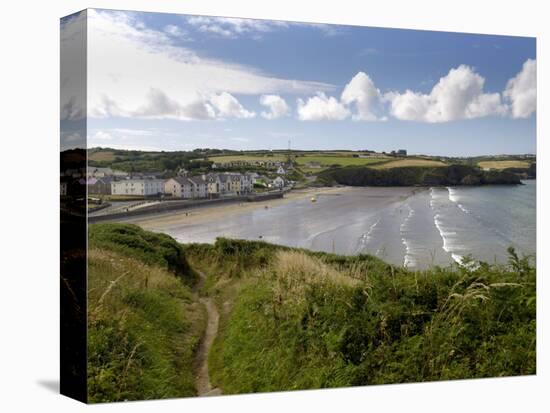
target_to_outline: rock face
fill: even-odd
[[[520,177],[516,174],[506,171],[484,171],[477,167],[466,165],[451,165],[443,167],[407,167],[387,169],[376,169],[358,166],[329,169],[320,173],[318,179],[326,184],[339,184],[353,186],[402,186],[467,185],[521,184]]]

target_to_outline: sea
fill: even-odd
[[[509,257],[507,247],[514,247],[519,254],[536,256],[536,180],[525,180],[522,185],[473,186],[418,188],[378,188],[372,187],[347,189],[340,194],[318,194],[312,199],[296,199],[283,204],[244,212],[235,216],[218,218],[207,223],[183,225],[163,230],[182,242],[214,242],[218,236],[243,239],[260,240],[295,247],[348,255],[371,254],[393,264],[415,269],[423,269],[434,265],[447,266],[454,263],[461,265],[473,262],[506,263]]]

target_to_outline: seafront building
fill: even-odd
[[[111,182],[111,191],[112,195],[131,195],[150,196],[162,194],[164,193],[164,180],[158,179],[125,179],[123,180]]]
[[[89,175],[87,179],[82,179],[88,187],[88,193],[98,195],[139,196],[152,196],[167,195],[175,199],[196,199],[215,198],[229,196],[238,196],[252,193],[255,184],[261,182],[267,187],[273,187],[282,188],[286,182],[283,178],[279,177],[272,181],[267,177],[259,175],[255,172],[240,173],[226,172],[220,172],[192,176],[182,175],[166,179],[161,179],[150,176],[142,177],[135,174],[130,178],[118,178],[112,175],[96,178]],[[99,171],[101,175],[105,171]]]

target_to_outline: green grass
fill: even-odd
[[[88,281],[88,387],[89,401],[93,403],[192,396],[196,394],[194,375],[194,356],[205,325],[205,315],[203,309],[191,292],[175,274],[157,265],[149,265],[140,260],[107,249],[91,248],[89,252]]]
[[[241,161],[242,162],[251,162],[255,161],[272,162],[279,161],[283,162],[287,160],[287,156],[284,154],[274,154],[270,156],[266,155],[257,154],[257,155],[252,154],[248,155],[237,155],[217,156],[209,157],[209,160],[220,163],[225,163]]]
[[[405,167],[439,167],[448,166],[443,162],[434,160],[426,159],[416,159],[413,158],[409,159],[404,159],[396,160],[384,163],[379,165],[375,165],[374,168],[381,169],[387,169]]]
[[[150,265],[156,265],[165,268],[178,275],[188,285],[192,285],[197,280],[197,276],[189,266],[185,257],[182,245],[169,236],[164,234],[154,233],[146,231],[135,225],[127,224],[94,224],[89,226],[88,241],[90,248],[100,248],[121,253],[129,257],[138,259],[143,262]]]
[[[210,356],[211,377],[215,385],[223,388],[225,394],[362,385],[534,374],[536,370],[536,275],[528,260],[510,254],[510,264],[500,266],[481,264],[475,271],[455,266],[416,272],[394,267],[370,256],[345,257],[331,254],[315,253],[257,242],[220,240],[213,246],[191,245],[185,248],[190,260],[200,265],[200,257],[209,257],[204,269],[211,275],[209,293],[219,296],[219,303],[234,303],[222,316],[220,333]]]
[[[343,256],[273,245],[264,242],[218,239],[215,244],[179,244],[170,237],[145,231],[133,225],[115,224],[96,224],[89,227],[88,317],[88,373],[90,402],[99,402],[191,396],[196,394],[194,372],[196,351],[205,326],[205,310],[189,287],[194,283],[195,268],[208,276],[199,293],[215,298],[220,314],[220,331],[209,356],[211,382],[226,394],[304,389],[532,374],[536,373],[536,272],[528,257],[520,257],[511,249],[508,265],[491,265],[483,263],[476,267],[435,267],[425,271],[412,271],[390,265],[370,255]]]
[[[383,158],[364,158],[354,157],[350,155],[348,156],[336,156],[314,155],[307,155],[303,156],[296,157],[296,161],[299,166],[305,166],[311,162],[319,162],[322,167],[329,167],[335,165],[341,166],[362,165],[371,165],[387,161],[389,159]],[[317,171],[322,170],[313,168],[312,170]]]

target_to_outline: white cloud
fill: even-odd
[[[522,69],[517,75],[508,81],[504,94],[505,98],[511,103],[512,116],[515,118],[526,118],[536,111],[536,60],[530,59],[524,62]]]
[[[325,83],[276,78],[253,68],[201,57],[191,49],[174,45],[171,35],[166,32],[150,29],[129,13],[106,11],[88,10],[88,114],[92,117],[108,117],[112,116],[170,118],[186,120],[212,118],[207,97],[225,92],[234,95],[255,95],[275,93],[303,94],[331,90],[333,86]],[[237,23],[233,25],[243,31],[247,24]],[[153,107],[151,103],[157,103],[163,110]]]
[[[381,96],[379,89],[377,89],[369,76],[363,72],[358,72],[345,87],[341,96],[341,101],[347,105],[355,104],[357,111],[357,113],[353,115],[353,119],[356,120],[373,121],[378,119],[374,112],[375,108],[379,104]]]
[[[187,36],[187,32],[179,27],[180,26],[172,25],[168,25],[164,27],[164,32],[171,36],[180,38],[184,38]]]
[[[350,115],[350,111],[340,102],[335,98],[326,96],[323,92],[319,92],[316,96],[311,97],[305,102],[301,99],[297,99],[297,105],[298,119],[308,121],[327,120],[342,120],[346,118]]]
[[[344,32],[343,27],[336,25],[313,23],[304,23],[271,20],[251,19],[224,17],[196,16],[185,17],[186,22],[201,32],[208,33],[221,37],[230,38],[234,39],[244,35],[256,39],[260,39],[263,33],[271,32],[277,29],[300,26],[315,29],[320,31],[326,36],[335,36]]]
[[[208,100],[217,111],[217,116],[224,118],[243,118],[243,119],[255,117],[255,113],[245,109],[235,97],[230,94],[226,92],[221,93],[213,96]]]
[[[284,99],[278,95],[262,95],[260,99],[260,104],[269,108],[269,111],[265,111],[261,112],[262,117],[270,120],[279,118],[288,115],[290,112],[290,108]]]
[[[97,131],[90,139],[94,141],[108,141],[113,140],[113,136],[111,134],[104,131]]]
[[[235,38],[244,34],[261,33],[269,32],[279,27],[286,27],[290,24],[282,21],[266,20],[236,18],[220,17],[196,16],[186,17],[186,21],[191,25],[195,27],[200,31],[206,33],[210,33],[228,38]]]
[[[180,103],[169,97],[161,90],[151,88],[147,94],[144,104],[140,107],[128,114],[129,117],[163,119],[163,118],[183,120],[201,120],[214,118],[215,114],[210,104],[199,97],[194,100],[184,104]]]
[[[442,77],[429,94],[424,94],[408,90],[404,93],[390,92],[384,96],[385,100],[389,101],[391,114],[398,119],[428,122],[443,122],[464,119],[470,119],[493,115],[505,115],[507,110],[506,106],[502,101],[499,93],[488,94],[483,91],[485,79],[474,71],[471,67],[464,65],[451,69],[447,75]]]

